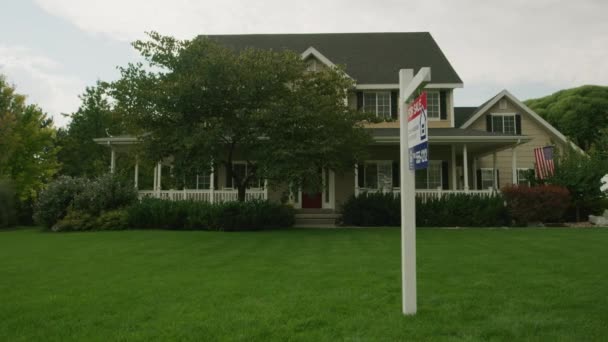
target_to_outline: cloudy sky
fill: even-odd
[[[129,43],[151,30],[185,39],[201,34],[342,32],[430,31],[465,83],[465,87],[456,92],[456,106],[478,105],[505,87],[522,99],[544,96],[560,89],[587,84],[608,84],[608,0],[561,1],[557,0],[513,0],[505,1],[481,0],[439,1],[379,0],[371,1],[349,0],[311,0],[301,1],[279,0],[215,0],[1,0],[0,7],[0,74],[5,74],[21,93],[28,94],[30,101],[38,103],[55,118],[58,125],[64,125],[69,120],[60,114],[75,111],[79,103],[78,94],[98,79],[113,80],[118,76],[116,66],[135,60],[137,56]]]

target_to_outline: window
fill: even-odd
[[[518,168],[517,171],[517,183],[520,185],[530,185],[530,181],[529,177],[533,177],[534,175],[534,169],[522,168]]]
[[[390,92],[365,92],[363,95],[363,109],[365,112],[374,113],[377,117],[384,118],[391,118],[391,105]]]
[[[211,185],[211,181],[210,174],[207,172],[202,172],[197,175],[196,189],[210,189]]]
[[[505,115],[497,114],[492,114],[492,132],[495,132],[509,134],[516,134],[516,120],[514,114],[503,114]]]
[[[429,92],[431,91],[427,92],[427,114],[429,119],[439,119],[441,115],[440,110],[440,96],[439,92]]]
[[[249,173],[249,166],[246,162],[242,162],[233,162],[233,170],[234,174],[232,180],[228,181],[228,187],[233,187],[235,175],[242,179],[244,177]],[[250,180],[248,188],[262,188],[263,184],[261,178],[255,177]]]
[[[429,164],[427,169],[416,170],[416,189],[436,189],[443,186],[442,179],[442,161],[434,160],[430,160]]]
[[[392,190],[393,185],[392,178],[393,177],[392,173],[393,169],[392,165],[392,161],[374,161],[370,162],[366,162],[364,169],[364,187],[371,189],[379,189]]]
[[[494,173],[492,168],[482,168],[481,171],[481,189],[493,188],[494,186]]]

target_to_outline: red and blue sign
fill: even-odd
[[[410,103],[407,110],[408,120],[408,135],[409,157],[409,166],[410,170],[426,169],[428,166],[428,159],[429,155],[428,150],[428,129],[427,106],[427,95],[424,91],[420,96]]]

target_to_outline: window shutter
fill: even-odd
[[[357,110],[362,110],[363,106],[363,93],[362,91],[358,91],[356,92],[357,100]]]
[[[517,135],[521,135],[522,134],[521,125],[521,116],[520,114],[516,114],[515,116],[516,132]]]
[[[393,120],[397,120],[398,118],[398,92],[396,91],[391,91],[391,116]]]
[[[496,189],[500,189],[500,174],[499,169],[496,169],[496,180],[497,184],[496,185]]]
[[[488,114],[486,116],[486,128],[487,132],[492,132],[492,115]]]
[[[441,169],[442,177],[442,189],[444,190],[448,190],[449,188],[449,175],[448,162],[446,161],[442,161]]]
[[[358,164],[358,187],[363,188],[364,186],[364,168],[365,170],[364,164]]]
[[[477,189],[480,190],[482,189],[482,177],[481,173],[482,173],[481,169],[477,169],[476,172],[477,185]]]
[[[446,97],[446,91],[440,91],[440,101],[439,99],[440,105],[440,119],[442,120],[446,120],[447,118],[447,113],[446,106],[447,108]]]
[[[400,176],[399,161],[393,161],[392,164],[392,173],[393,187],[400,187]]]

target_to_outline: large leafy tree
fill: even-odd
[[[542,98],[528,100],[524,102],[532,109],[570,138],[579,146],[584,150],[588,150],[600,138],[602,131],[608,128],[608,87],[587,85],[581,87],[563,90]]]
[[[0,76],[0,178],[8,178],[14,185],[15,190],[20,200],[25,200],[35,198],[38,192],[43,186],[56,172],[58,168],[58,163],[56,159],[57,149],[54,141],[56,132],[51,119],[37,106],[33,104],[26,104],[26,99],[24,95],[16,93],[15,88],[8,83],[4,77]]]
[[[66,128],[58,129],[58,144],[61,148],[57,157],[62,165],[61,173],[65,175],[91,177],[98,176],[108,171],[110,155],[108,148],[94,143],[93,138],[105,137],[109,134],[118,134],[123,133],[122,123],[120,118],[113,109],[111,100],[107,95],[103,84],[99,81],[96,86],[86,88],[84,93],[80,96],[81,104],[77,111],[69,115],[72,119]]]
[[[322,183],[320,169],[327,168],[339,172],[352,169],[357,159],[361,157],[370,138],[360,124],[362,116],[348,107],[345,101],[346,91],[353,86],[352,81],[338,68],[327,68],[317,72],[308,72],[304,61],[295,52],[252,49],[234,51],[202,36],[190,41],[182,41],[150,32],[148,41],[135,41],[134,46],[146,60],[146,64],[133,64],[121,69],[122,78],[112,84],[112,95],[117,99],[117,106],[126,120],[142,136],[144,153],[155,160],[172,157],[176,175],[208,169],[212,164],[225,166],[229,177],[233,178],[241,200],[245,199],[245,190],[251,181],[259,177],[268,179],[274,184],[289,184],[308,190],[320,189]],[[245,160],[248,166],[246,173],[237,172],[233,166],[233,160]]]

